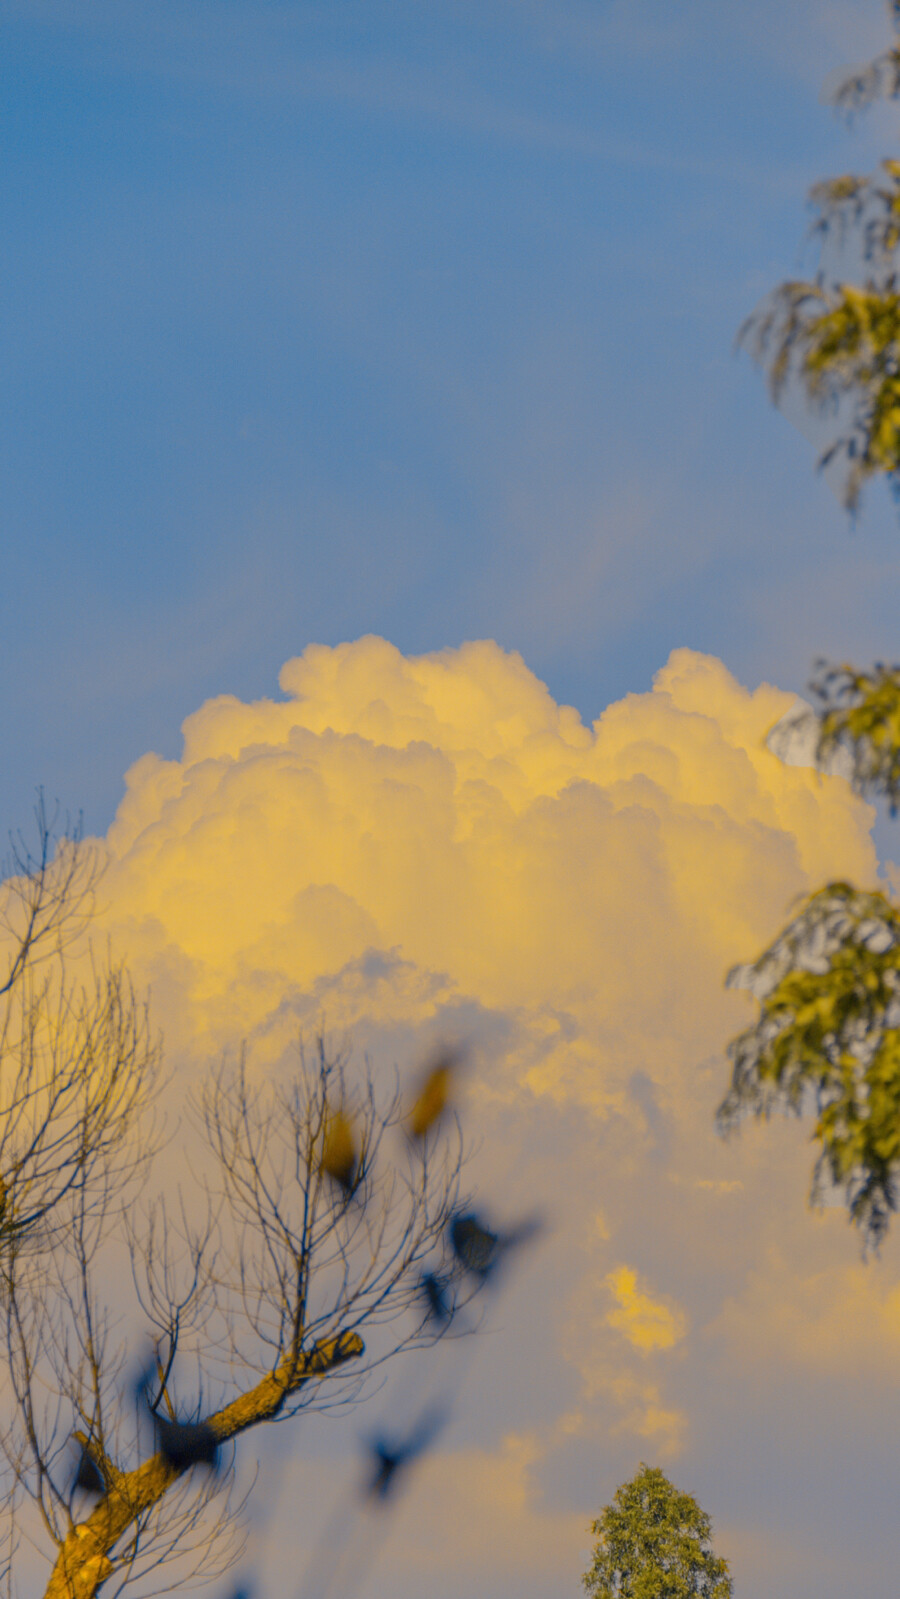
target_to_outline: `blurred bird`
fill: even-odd
[[[426,1301],[430,1318],[442,1326],[448,1324],[454,1315],[454,1307],[448,1293],[448,1282],[432,1271],[422,1274],[420,1285],[421,1292]]]
[[[85,1446],[81,1444],[81,1452],[73,1483],[73,1491],[78,1490],[102,1497],[107,1491],[104,1477],[97,1463]]]
[[[162,1368],[158,1352],[155,1348],[142,1366],[133,1381],[132,1391],[135,1399],[139,1404],[145,1405],[152,1415],[153,1411],[151,1400],[151,1386],[154,1379],[161,1376]]]
[[[450,1223],[450,1235],[453,1252],[463,1269],[482,1280],[486,1279],[496,1262],[500,1244],[499,1236],[486,1227],[474,1212],[455,1216]]]
[[[454,1079],[458,1071],[459,1057],[449,1051],[441,1053],[422,1081],[417,1095],[406,1117],[406,1128],[409,1138],[418,1141],[423,1140],[429,1131],[444,1115],[451,1097]]]
[[[327,1115],[324,1132],[321,1161],[321,1170],[348,1194],[353,1193],[359,1174],[359,1154],[353,1125],[342,1109]]]
[[[433,1409],[426,1413],[405,1440],[390,1443],[384,1438],[375,1439],[370,1447],[371,1463],[374,1469],[367,1488],[367,1495],[384,1503],[396,1489],[398,1476],[427,1448],[446,1419],[443,1410]]]
[[[154,1421],[158,1446],[169,1465],[179,1473],[194,1465],[200,1465],[214,1471],[218,1468],[219,1442],[211,1427],[206,1422],[192,1423],[182,1423],[154,1414]]]
[[[144,1404],[149,1412],[155,1432],[157,1447],[171,1467],[180,1473],[195,1465],[201,1465],[213,1471],[218,1469],[219,1442],[212,1428],[205,1422],[180,1422],[173,1418],[159,1415],[151,1402],[150,1390],[154,1377],[163,1378],[162,1367],[156,1352],[138,1376],[134,1388],[136,1398]]]
[[[484,1282],[494,1273],[504,1255],[536,1234],[540,1229],[540,1223],[532,1217],[505,1234],[493,1232],[475,1212],[457,1215],[450,1223],[450,1239],[453,1252],[464,1271]]]

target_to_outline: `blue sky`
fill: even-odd
[[[427,4],[45,3],[4,4],[3,304],[4,742],[17,752],[0,784],[3,816],[19,826],[38,783],[100,830],[113,816],[126,766],[147,748],[176,753],[180,720],[209,693],[272,694],[279,664],[313,640],[332,643],[373,631],[414,652],[487,635],[519,650],[556,695],[592,717],[625,691],[644,689],[675,644],[712,650],[745,680],[802,687],[816,653],[892,653],[884,571],[894,563],[896,514],[877,492],[853,535],[800,435],[769,409],[759,375],[731,350],[736,329],[762,292],[799,265],[806,188],[816,177],[876,158],[883,123],[843,130],[818,98],[823,79],[884,43],[878,4],[758,4],[554,3]]]

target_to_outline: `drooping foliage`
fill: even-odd
[[[746,1115],[767,1118],[775,1108],[814,1115],[818,1150],[811,1189],[814,1201],[830,1186],[842,1189],[851,1219],[867,1245],[879,1246],[900,1195],[900,912],[885,895],[833,881],[806,899],[790,923],[755,962],[733,969],[727,982],[749,989],[760,1004],[758,1019],[731,1043],[732,1084],[717,1114],[721,1131],[732,1131]],[[798,381],[810,403],[835,407],[840,429],[819,464],[844,457],[844,502],[855,511],[866,480],[883,474],[900,498],[900,161],[889,157],[872,177],[843,176],[817,184],[810,194],[815,213],[812,232],[821,249],[820,269],[813,281],[782,283],[746,323],[741,336],[766,368],[775,399]],[[836,753],[849,758],[849,776],[860,795],[886,801],[892,816],[900,810],[900,666],[878,663],[869,671],[821,662],[810,688],[817,701],[816,759],[822,769],[833,769]],[[900,0],[891,0],[888,10],[897,41],[872,63],[846,77],[834,97],[839,110],[849,117],[878,98],[900,99]],[[828,260],[856,269],[856,282],[850,273],[825,270]]]
[[[842,175],[816,184],[809,194],[814,217],[810,232],[819,254],[818,269],[811,280],[787,280],[768,295],[742,328],[739,338],[767,371],[772,398],[777,402],[791,383],[799,384],[810,406],[838,414],[838,434],[820,457],[820,466],[843,460],[842,496],[848,509],[856,512],[866,480],[884,474],[895,493],[900,492],[900,282],[897,275],[900,240],[900,161],[888,157],[873,176]],[[899,40],[878,59],[845,79],[834,96],[838,109],[849,116],[878,98],[900,98],[900,4],[893,0],[888,9]]]
[[[822,765],[838,750],[845,750],[851,757],[854,783],[860,793],[886,799],[892,815],[896,816],[900,803],[900,666],[877,663],[870,672],[862,671],[846,663],[834,667],[821,663],[819,677],[810,685],[819,702],[819,730],[817,758]]]
[[[809,897],[791,923],[754,963],[731,970],[728,986],[748,988],[761,1004],[758,1019],[729,1045],[733,1083],[717,1114],[721,1130],[729,1131],[748,1113],[766,1119],[776,1107],[800,1114],[812,1110],[816,1117],[814,1136],[820,1147],[813,1178],[813,1199],[820,1197],[829,1183],[844,1189],[851,1217],[868,1243],[878,1245],[896,1207],[900,1169],[900,915],[883,894],[861,892],[844,883],[833,883]]]

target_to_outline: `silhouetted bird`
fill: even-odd
[[[466,1272],[485,1280],[496,1263],[500,1248],[499,1236],[486,1227],[475,1213],[466,1213],[454,1217],[450,1224],[451,1245],[455,1256]]]
[[[183,1471],[194,1465],[201,1465],[212,1470],[217,1470],[219,1445],[216,1435],[207,1423],[182,1423],[154,1414],[158,1447],[171,1467],[177,1471]]]
[[[219,1444],[215,1433],[207,1422],[181,1422],[160,1414],[151,1401],[151,1387],[154,1378],[159,1379],[161,1390],[156,1404],[162,1401],[162,1369],[156,1352],[140,1373],[134,1385],[135,1397],[147,1407],[155,1430],[157,1447],[172,1468],[180,1472],[194,1465],[202,1465],[212,1470],[217,1470]]]
[[[98,1464],[86,1448],[82,1444],[81,1453],[73,1484],[73,1491],[78,1490],[98,1496],[106,1495],[106,1483]]]
[[[359,1172],[359,1156],[353,1125],[342,1110],[328,1116],[324,1131],[321,1164],[321,1170],[347,1193],[353,1192]]]
[[[447,1108],[458,1063],[458,1056],[446,1052],[441,1054],[425,1077],[406,1119],[407,1132],[412,1139],[421,1140],[440,1119]]]
[[[367,1488],[368,1495],[382,1502],[386,1501],[396,1489],[398,1474],[406,1470],[413,1461],[424,1452],[445,1420],[445,1412],[435,1409],[428,1412],[405,1440],[391,1443],[383,1438],[375,1439],[369,1448],[374,1471]]]
[[[515,1228],[503,1234],[495,1233],[474,1212],[455,1216],[450,1223],[450,1238],[454,1255],[465,1271],[483,1282],[494,1272],[505,1254],[534,1236],[540,1229],[540,1223],[533,1218],[521,1223]]]
[[[426,1301],[430,1318],[439,1324],[445,1325],[452,1319],[455,1309],[448,1293],[448,1282],[433,1272],[423,1273],[420,1286],[422,1293]]]

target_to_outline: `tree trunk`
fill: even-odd
[[[93,1599],[115,1569],[110,1554],[138,1517],[153,1507],[183,1472],[173,1467],[160,1452],[130,1472],[121,1472],[85,1438],[75,1436],[92,1453],[109,1489],[85,1521],[75,1526],[61,1547],[43,1599]],[[218,1442],[225,1443],[257,1424],[274,1419],[287,1396],[297,1392],[310,1379],[323,1376],[346,1361],[363,1355],[365,1346],[358,1334],[351,1332],[319,1344],[308,1354],[287,1354],[275,1370],[247,1392],[206,1419]]]

